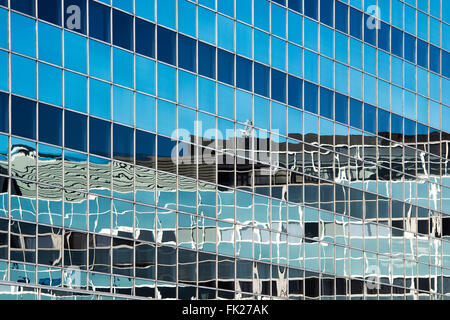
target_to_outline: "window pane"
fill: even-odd
[[[110,138],[111,133],[110,130],[110,123],[105,121],[94,118],[90,118],[90,145],[89,143],[90,148],[90,152],[101,156],[108,157],[110,156],[111,139]]]
[[[176,59],[176,54],[175,50],[176,46],[176,34],[169,30],[158,26],[158,60],[160,60],[170,64],[175,65]]]
[[[320,21],[325,24],[330,26],[333,27],[333,0],[320,0]],[[306,10],[305,8],[305,12],[306,14]],[[306,7],[306,2],[305,5]]]
[[[391,47],[392,53],[400,57],[403,57],[403,32],[400,30],[396,28],[392,27],[391,30]]]
[[[89,9],[89,27],[90,25],[89,33],[91,37],[107,42],[110,42],[110,8],[92,0],[90,0]]]
[[[62,144],[62,110],[58,108],[47,105],[40,103],[39,106],[39,141],[45,142],[61,146]]]
[[[9,95],[5,93],[0,92],[0,131],[3,132],[8,133],[9,131]]]
[[[335,1],[335,28],[345,33],[349,32],[348,31],[348,6],[338,1]]]
[[[36,104],[34,101],[15,96],[12,96],[12,107],[11,105],[12,115],[11,119],[12,125],[12,134],[21,136],[32,139],[36,139]]]
[[[237,56],[236,59],[236,74],[237,72],[236,83],[237,87],[250,91],[252,90],[252,63],[250,60]]]
[[[354,99],[350,99],[350,125],[359,129],[362,129],[362,103],[359,101]]]
[[[270,69],[267,67],[261,64],[255,62],[254,72],[255,74],[255,93],[262,95],[266,97],[269,97],[269,77]],[[237,68],[237,69],[239,73],[239,69]]]
[[[405,59],[411,61],[409,62],[415,63],[416,41],[416,38],[410,35],[405,33],[404,36],[404,55]]]
[[[272,69],[271,77],[272,99],[277,100],[281,102],[285,102],[286,100],[286,74],[281,72],[274,69]]]
[[[304,0],[304,13],[308,16],[312,18],[317,20],[318,12],[318,1],[316,0]]]
[[[196,42],[194,39],[178,34],[178,61],[179,67],[196,73]]]
[[[355,37],[361,40],[362,40],[362,13],[356,9],[350,8],[350,34]]]
[[[335,120],[345,124],[348,124],[348,97],[344,95],[337,93],[335,95]]]
[[[155,135],[153,134],[138,130],[136,130],[136,164],[149,167],[154,167],[155,147]]]
[[[86,116],[76,113],[68,111],[65,111],[65,147],[75,149],[75,150],[86,151],[87,133],[87,129]]]
[[[133,50],[133,18],[132,16],[117,10],[113,10],[113,44],[129,50]]]
[[[330,90],[321,87],[320,92],[320,115],[330,119],[333,119],[333,92]]]
[[[136,40],[136,52],[145,55],[149,57],[154,58],[155,54],[155,25],[151,23],[138,18],[136,18],[135,22],[136,36],[135,34]]]
[[[39,1],[38,2],[38,18],[49,22],[57,25],[61,25],[61,0],[47,0],[43,1],[41,0]]]
[[[86,34],[86,15],[86,0],[64,0],[64,15],[65,27],[70,30],[84,34]],[[80,16],[77,16],[79,12]]]
[[[199,64],[198,73],[207,77],[214,79],[215,77],[215,48],[209,45],[199,42],[198,45],[198,58]]]
[[[234,55],[226,51],[218,49],[218,80],[226,83],[232,85],[234,85]]]
[[[303,84],[301,79],[294,77],[289,75],[288,82],[288,104],[292,106],[294,106],[298,108],[301,108],[302,104],[302,86]]]
[[[113,132],[113,146],[114,158],[122,161],[133,162],[134,147],[133,136],[133,129],[131,128],[115,124],[114,123]]]
[[[304,83],[304,87],[305,97],[304,106],[305,110],[315,113],[317,113],[318,109],[318,86],[311,83],[305,81]]]
[[[16,10],[23,13],[33,16],[35,15],[35,0],[11,0],[11,9]]]

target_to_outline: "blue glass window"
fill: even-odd
[[[132,128],[127,127],[115,124],[114,123],[113,130],[113,155],[115,159],[123,161],[133,162],[134,156],[134,141],[133,135],[134,133]]]
[[[64,0],[64,21],[65,21],[64,25],[67,29],[84,34],[86,34],[87,25],[86,20],[87,22],[86,5],[86,0]]]
[[[234,55],[226,51],[219,49],[218,50],[218,80],[226,83],[232,85],[234,85]]]
[[[236,56],[236,83],[237,87],[238,87],[245,90],[252,91],[252,61],[249,60],[238,56]]]
[[[89,96],[90,114],[107,119],[111,119],[111,85],[108,83],[90,78],[89,81]]]
[[[273,69],[272,68],[271,77],[272,99],[277,100],[281,102],[285,102],[286,100],[286,74],[277,70]]]
[[[335,120],[342,123],[347,124],[348,124],[348,97],[344,95],[337,93],[335,95]]]
[[[133,97],[133,91],[117,86],[113,86],[113,120],[130,126],[134,126]]]
[[[354,99],[350,99],[350,125],[359,129],[362,129],[362,102],[359,101]]]
[[[386,134],[389,134],[390,128],[390,113],[384,110],[380,109],[378,111],[378,132],[376,132],[380,135],[386,136]]]
[[[390,50],[390,26],[387,24],[383,22],[381,22],[380,25],[380,29],[378,29],[378,47],[382,49],[389,52]]]
[[[345,33],[348,33],[348,6],[338,1],[335,1],[335,25],[336,29],[341,31]]]
[[[318,1],[316,0],[304,0],[304,11],[305,15],[314,19],[317,20],[318,14]]]
[[[155,62],[149,59],[140,56],[136,56],[135,60],[136,66],[136,70],[135,74],[136,80],[136,89],[150,94],[154,94],[155,90]]]
[[[305,81],[304,84],[304,109],[313,113],[317,114],[318,110],[318,86],[312,83]]]
[[[13,12],[11,12],[11,49],[16,52],[21,53],[35,58],[36,52],[35,25],[35,20]],[[4,20],[3,23],[7,23]]]
[[[106,80],[110,81],[111,77],[111,48],[110,46],[95,40],[90,40],[89,45],[89,57],[90,75]]]
[[[61,66],[62,62],[62,52],[61,33],[61,29],[55,27],[47,24],[39,22],[38,25],[38,34],[39,38],[38,47],[39,59]]]
[[[82,73],[86,73],[87,69],[87,56],[86,51],[87,42],[85,37],[75,34],[71,32],[65,31],[64,34],[64,45],[65,49],[64,52],[65,60],[64,58],[65,67],[74,70],[78,71]],[[71,50],[74,48],[79,48],[76,50]]]
[[[157,49],[158,53],[158,60],[174,65],[175,65],[176,61],[176,33],[167,29],[158,26],[158,45]]]
[[[178,34],[178,63],[179,67],[196,73],[196,42],[194,39]]]
[[[376,125],[377,113],[376,115],[377,110],[375,107],[367,104],[365,104],[364,107],[364,130],[371,133],[376,134]]]
[[[352,36],[362,40],[362,26],[363,14],[359,11],[353,8],[350,8],[350,33]]]
[[[11,116],[11,130],[12,134],[32,139],[36,139],[36,102],[23,98],[12,95]]]
[[[38,18],[57,25],[61,25],[61,0],[47,0],[43,1],[42,0],[38,1]]]
[[[11,0],[11,9],[27,14],[33,16],[35,15],[35,0]]]
[[[410,35],[405,33],[404,36],[404,58],[409,61],[413,63],[415,63],[416,42],[416,38]]]
[[[111,151],[111,138],[110,140],[111,132],[111,126],[109,122],[94,118],[89,117],[89,125],[90,131],[89,140],[90,152],[98,155],[106,157],[110,157]]]
[[[417,64],[425,68],[428,68],[428,43],[425,42],[419,39],[417,39]]]
[[[445,76],[450,78],[450,53],[446,52],[447,51],[442,51],[442,74]]]
[[[302,80],[296,77],[289,75],[288,80],[288,104],[295,107],[300,108],[301,108],[302,104],[302,98],[303,84]],[[256,63],[255,65],[255,72],[256,70]],[[256,83],[255,85],[255,90],[256,88]]]
[[[215,58],[215,47],[209,45],[201,42],[198,42],[198,58],[199,64],[198,69],[198,73],[204,76],[214,79],[216,71],[215,64],[216,59]]]
[[[291,9],[300,13],[302,13],[302,0],[289,0],[288,3],[288,7]]]
[[[143,132],[145,131],[136,130],[136,164],[145,166],[150,167],[154,167],[155,148],[156,146],[155,135],[151,133]]]
[[[136,93],[136,123],[136,127],[139,128],[150,131],[155,131],[155,124],[156,120],[155,117],[156,113],[155,98],[142,94]]]
[[[113,44],[118,46],[129,50],[133,50],[133,18],[132,16],[117,10],[113,10]]]
[[[0,92],[0,132],[3,132],[8,133],[9,131],[9,95],[5,93]]]
[[[333,27],[333,4],[334,0],[320,0],[320,21],[325,24],[329,26]]]
[[[440,73],[441,52],[442,51],[438,48],[432,45],[430,45],[430,69],[435,72],[438,73]]]
[[[110,42],[110,8],[97,2],[90,0],[89,7],[89,35],[94,38],[107,42]]]
[[[369,43],[373,45],[374,46],[376,46],[376,28],[369,28],[367,23],[364,23],[364,41]],[[368,21],[369,18],[370,20],[370,16],[368,15],[364,15],[364,21]]]
[[[255,93],[262,95],[266,97],[269,97],[269,81],[270,69],[267,67],[261,64],[255,62],[254,65],[254,80],[255,78],[254,84],[255,88],[254,89]]]
[[[67,71],[65,71],[64,83],[65,87],[65,92],[64,90],[65,98],[65,107],[82,112],[86,113],[87,107],[87,78],[78,74]]]
[[[391,49],[392,53],[400,57],[403,57],[403,32],[400,30],[392,26],[391,31]]]
[[[61,109],[44,104],[40,103],[39,106],[39,141],[45,142],[61,146],[62,144],[62,111]]]
[[[36,98],[36,61],[29,59],[13,54],[11,56],[11,90],[12,92],[32,98]]]
[[[186,105],[195,108],[196,106],[196,75],[180,70],[178,72],[178,100],[179,104]]]
[[[403,129],[403,118],[400,116],[392,113],[391,116],[391,139],[395,141],[398,141],[400,138],[402,141]]]
[[[86,145],[87,139],[87,124],[86,119],[87,117],[81,114],[65,110],[65,121],[65,147],[70,148],[81,151],[86,151],[87,147]]]
[[[329,119],[333,119],[333,91],[324,88],[320,88],[320,115],[325,117]]]
[[[135,28],[136,32],[135,39],[136,52],[151,58],[154,58],[155,54],[155,24],[151,23],[138,18],[136,18],[135,23]]]
[[[129,87],[129,88],[133,88],[133,54],[124,50],[114,47],[113,50],[113,81],[118,84]]]

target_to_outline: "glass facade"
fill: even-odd
[[[0,0],[0,299],[445,299],[450,293],[450,0]]]

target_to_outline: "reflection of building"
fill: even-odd
[[[419,21],[417,36],[386,20],[379,31],[365,30],[362,10],[339,0],[304,1],[298,0],[211,1],[165,0],[131,0],[109,5],[96,0],[0,0],[0,21],[9,21],[0,31],[0,299],[273,299],[438,299],[450,297],[450,186],[448,104],[450,54],[434,40],[421,39]],[[443,14],[450,10],[445,1],[432,9],[397,1],[402,6],[391,10],[429,17],[443,30],[450,27]],[[79,5],[83,17],[79,29],[71,29],[60,15],[71,4]]]

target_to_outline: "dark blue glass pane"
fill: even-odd
[[[9,95],[5,93],[0,92],[0,132],[8,133],[9,131]]]
[[[302,13],[302,0],[289,0],[288,3],[288,7],[291,9],[300,13]]]
[[[400,116],[395,114],[391,114],[391,136],[393,140],[395,140],[397,139],[394,139],[394,135],[403,135],[403,118]]]
[[[367,23],[364,23],[364,41],[369,43],[373,45],[374,46],[376,46],[376,28],[369,28]],[[370,16],[368,15],[364,15],[364,21],[368,21],[369,18],[370,20]]]
[[[304,109],[313,113],[317,114],[318,110],[318,86],[309,82],[305,81],[304,84],[304,92],[305,96],[304,101]]]
[[[390,113],[387,111],[380,109],[378,111],[378,134],[386,136],[387,133],[387,136],[390,130]]]
[[[57,25],[61,25],[61,0],[39,0],[38,3],[38,18],[49,22]]]
[[[441,50],[438,48],[432,45],[430,45],[430,69],[435,72],[438,73],[440,73],[441,58]]]
[[[136,164],[145,166],[150,167],[154,167],[155,147],[155,135],[153,134],[138,130],[136,130]]]
[[[87,127],[86,116],[73,112],[65,111],[65,147],[66,147],[81,151],[86,151],[87,147],[86,148],[87,136]]]
[[[318,1],[316,0],[304,0],[304,12],[307,16],[317,20],[318,16]]]
[[[354,99],[350,99],[350,125],[357,128],[362,129],[362,102],[359,101]]]
[[[416,46],[415,48],[416,42],[416,38],[406,33],[404,35],[404,58],[409,61],[413,63],[415,63],[415,58]]]
[[[272,99],[282,102],[286,102],[286,74],[282,72],[272,69],[271,77]]]
[[[32,139],[36,139],[36,102],[16,96],[12,96],[12,104],[11,109],[12,117],[11,122],[12,120],[12,134]]]
[[[89,119],[90,130],[90,134],[89,139],[90,143],[89,145],[91,153],[102,156],[106,157],[110,157],[111,151],[110,152],[111,146],[111,141],[110,137],[111,135],[110,124],[109,122],[94,118]]]
[[[132,16],[117,10],[113,10],[113,44],[128,50],[133,50],[133,18]]]
[[[280,4],[284,6],[286,5],[286,0],[274,0],[272,1]]]
[[[335,1],[335,28],[345,33],[348,33],[348,6],[338,1]]]
[[[350,34],[355,37],[361,40],[362,40],[362,19],[363,17],[361,12],[355,9],[351,8],[350,9]]]
[[[172,154],[173,150],[176,145],[176,141],[173,141],[172,139],[161,136],[157,136],[158,149],[157,147],[157,149],[158,157],[169,158],[173,155]]]
[[[8,3],[8,1],[6,0],[0,0],[0,6],[4,6],[7,7]]]
[[[428,68],[428,43],[425,42],[419,39],[417,41],[417,64],[425,68]]]
[[[289,75],[288,80],[288,104],[295,107],[300,108],[302,107],[302,95],[303,87],[302,89],[303,84],[302,80],[296,77]],[[255,68],[256,70],[256,65]]]
[[[196,40],[179,34],[178,37],[178,61],[179,67],[196,73],[196,57],[197,59],[196,50]]]
[[[110,42],[110,8],[104,5],[98,3],[92,0],[90,0],[89,5],[89,35],[92,37],[106,42]]]
[[[334,0],[320,0],[320,21],[325,24],[330,26],[333,27],[333,4]]]
[[[408,119],[404,119],[404,126],[405,142],[408,141],[415,141],[416,129],[416,122]]]
[[[11,9],[33,16],[35,16],[35,0],[11,0],[10,3]]]
[[[390,50],[390,26],[387,24],[383,22],[380,23],[380,28],[378,31],[378,47],[384,50],[389,52]]]
[[[255,93],[262,95],[266,97],[269,97],[269,76],[270,70],[269,68],[265,66],[255,62],[254,65],[254,79]]]
[[[417,141],[423,141],[427,142],[428,140],[428,134],[429,128],[426,126],[419,123],[417,123]]]
[[[392,27],[391,30],[392,35],[391,36],[391,47],[392,53],[400,57],[403,57],[403,32],[400,30],[396,28]]]
[[[333,119],[333,92],[330,90],[324,88],[320,88],[320,115],[330,119]]]
[[[446,52],[447,51],[442,51],[442,74],[447,77],[450,78],[450,53]]]
[[[158,26],[157,50],[158,54],[158,60],[174,65],[176,64],[176,33],[170,30]]]
[[[335,95],[335,120],[345,124],[348,124],[348,97],[344,95],[337,93]]]
[[[245,90],[252,91],[252,61],[249,60],[238,56],[236,56],[236,83],[237,87],[238,87]]]
[[[226,83],[232,85],[234,85],[234,54],[232,54],[226,51],[219,49],[218,50],[218,80]]]
[[[84,34],[86,34],[87,30],[87,25],[86,20],[87,22],[86,5],[87,5],[86,0],[64,0],[64,24],[67,29]]]
[[[215,79],[215,74],[216,70],[215,65],[216,60],[215,57],[215,51],[216,51],[215,47],[209,45],[201,42],[198,42],[198,73],[202,75],[210,78]]]
[[[131,128],[115,124],[114,123],[113,130],[113,155],[115,159],[123,161],[133,162],[134,148],[133,129]]]
[[[44,104],[40,103],[39,106],[39,141],[57,145],[62,146],[62,111],[61,109]]]
[[[154,58],[155,54],[155,28],[154,24],[138,18],[136,18],[135,22],[136,42],[135,44],[137,53],[144,55],[148,57]]]
[[[376,128],[377,113],[377,109],[373,106],[366,104],[364,106],[364,130],[371,133],[376,134],[377,126]]]

